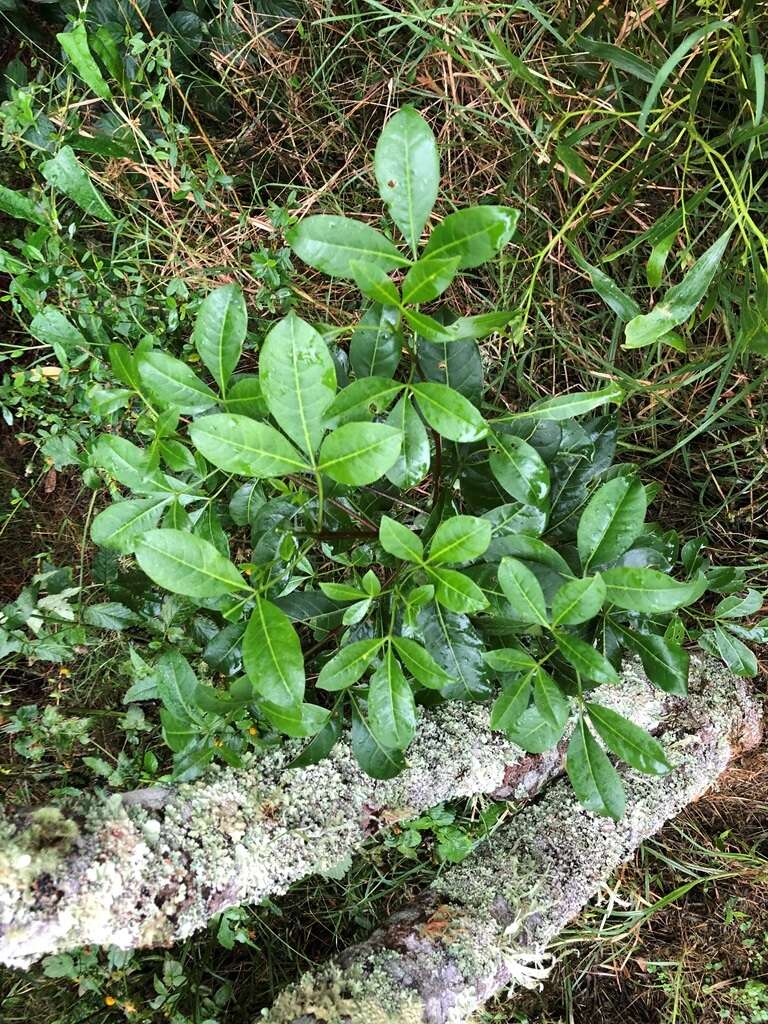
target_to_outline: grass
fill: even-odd
[[[444,3],[308,0],[297,22],[242,3],[210,19],[205,61],[178,61],[178,45],[134,13],[137,87],[115,98],[120,120],[139,156],[93,158],[96,182],[123,219],[117,236],[93,224],[55,256],[56,274],[31,281],[55,305],[101,319],[111,337],[162,335],[183,351],[197,295],[213,283],[237,279],[248,293],[257,341],[289,301],[307,316],[348,328],[358,303],[352,288],[288,263],[281,236],[286,224],[310,211],[357,213],[376,209],[370,147],[389,111],[411,101],[431,120],[440,138],[446,179],[439,212],[472,202],[505,202],[522,210],[516,243],[496,263],[461,279],[447,295],[457,313],[500,307],[520,310],[518,329],[482,349],[493,396],[513,409],[544,396],[615,380],[627,391],[619,438],[623,454],[660,485],[653,515],[685,540],[706,533],[715,559],[748,566],[755,586],[768,584],[768,367],[749,350],[747,312],[768,271],[768,144],[759,53],[768,25],[765,4],[714,0],[637,3]],[[518,1012],[500,1003],[480,1016],[485,1024],[587,1020],[667,1021],[768,1020],[768,913],[765,908],[765,759],[760,755],[729,774],[725,787],[661,833],[564,938],[557,975]],[[307,881],[274,905],[245,909],[229,923],[246,938],[227,950],[210,931],[166,952],[145,952],[117,965],[94,953],[75,966],[79,981],[0,973],[0,1009],[3,1021],[94,1022],[133,1020],[249,1021],[302,968],[361,935],[437,870],[432,843],[413,861],[393,848],[374,843],[343,881]],[[92,498],[77,466],[63,464],[51,477],[51,438],[71,437],[80,446],[91,426],[81,373],[62,378],[39,377],[52,355],[27,334],[31,311],[18,291],[4,305],[2,404],[10,404],[16,420],[3,439],[0,489],[9,506],[0,527],[4,560],[3,598],[10,599],[45,557],[91,570],[85,530]],[[737,225],[714,289],[686,331],[687,352],[659,345],[635,352],[622,349],[623,325],[592,286],[585,262],[606,273],[646,311],[731,221]],[[118,668],[126,650],[93,649],[75,664],[71,679],[35,666],[2,663],[0,689],[9,714],[23,704],[52,702],[66,713],[96,717],[100,755],[114,760],[128,741],[111,725],[123,685]],[[31,70],[33,101],[61,131],[88,132],[100,108],[66,72],[51,78],[61,54],[22,3],[7,12],[7,53]],[[46,786],[94,784],[80,762],[51,754],[31,770],[6,742],[1,765],[13,804],[22,805]],[[4,108],[4,181],[31,181],[37,143],[24,135],[18,102]],[[157,1008],[154,977],[176,978],[174,962],[184,979]],[[667,72],[669,54],[696,39]],[[153,748],[151,738],[141,737],[131,757]],[[215,90],[215,106],[201,104],[202,89]],[[724,22],[703,36],[702,25]]]

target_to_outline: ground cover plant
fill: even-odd
[[[670,5],[652,13],[543,5],[426,11],[414,6],[325,9],[132,9],[46,5],[45,23],[23,2],[8,7],[3,265],[8,329],[0,403],[9,432],[2,451],[9,509],[2,526],[10,562],[2,624],[9,792],[12,802],[101,781],[117,787],[195,775],[212,759],[233,762],[290,734],[307,737],[306,759],[323,755],[349,721],[358,758],[375,775],[397,772],[421,703],[493,698],[495,723],[532,751],[558,742],[568,695],[585,698],[568,765],[577,791],[593,808],[618,815],[622,799],[595,735],[637,766],[663,771],[664,752],[589,701],[592,684],[613,678],[622,650],[636,651],[659,686],[684,688],[686,649],[699,644],[745,674],[757,671],[764,567],[765,384],[764,85],[760,6]],[[382,879],[361,864],[361,885],[397,892],[433,858],[472,847],[479,826],[454,808],[371,855],[388,863]],[[89,1012],[110,1019],[149,982],[161,956],[108,962],[94,952],[45,967],[95,994]],[[152,999],[181,1019],[239,1019],[225,985],[186,981],[171,955]],[[237,952],[253,943],[251,912],[226,917],[217,934]],[[321,934],[365,927],[339,891]],[[408,203],[401,199],[408,140],[419,160]],[[254,1008],[269,1002],[270,980],[254,982]],[[185,952],[208,977],[203,946]],[[10,1013],[19,1008],[17,978],[8,982]],[[279,656],[264,654],[266,637],[277,637]],[[116,977],[127,993],[107,1006]]]

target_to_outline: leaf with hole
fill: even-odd
[[[386,123],[379,137],[374,156],[374,171],[380,195],[390,214],[408,244],[414,252],[437,197],[440,177],[439,153],[435,137],[424,118],[412,106],[405,106],[395,113]]]

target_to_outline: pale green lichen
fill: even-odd
[[[138,793],[123,802],[118,795],[88,799],[77,805],[79,835],[61,835],[43,849],[29,850],[28,821],[6,823],[0,851],[0,961],[23,967],[41,956],[83,944],[111,944],[123,948],[167,943],[203,927],[214,913],[237,904],[285,892],[293,882],[312,873],[337,874],[351,854],[379,824],[452,798],[507,789],[516,795],[530,794],[560,770],[561,754],[555,751],[538,758],[526,756],[503,736],[490,730],[487,706],[453,703],[422,714],[417,737],[408,752],[408,767],[399,777],[386,781],[371,780],[358,766],[347,743],[341,741],[324,762],[304,768],[287,769],[299,746],[291,742],[241,769],[218,768],[198,782],[148,793],[145,807]],[[640,672],[629,667],[621,687],[599,693],[643,725],[656,723],[670,699],[649,686]],[[522,765],[511,785],[507,785],[509,768]]]
[[[758,743],[761,723],[759,708],[744,682],[719,669],[697,663],[692,683],[700,690],[690,701],[675,701],[671,725],[663,737],[673,771],[662,777],[644,775],[625,767],[620,769],[627,793],[627,813],[619,823],[584,810],[565,781],[554,783],[537,803],[526,806],[483,849],[441,875],[433,885],[442,925],[432,932],[416,915],[410,933],[404,934],[399,919],[391,925],[397,949],[371,949],[389,934],[386,924],[370,941],[344,953],[345,969],[330,963],[283,994],[264,1018],[271,1024],[309,1024],[329,1020],[334,1024],[367,1024],[368,1005],[363,997],[365,978],[385,975],[411,1008],[421,1005],[418,1024],[461,1024],[488,998],[502,989],[536,984],[546,973],[547,945],[645,839],[715,782],[735,752]],[[413,1018],[391,1009],[387,1024],[410,1024]],[[324,1017],[330,1004],[336,1016]]]

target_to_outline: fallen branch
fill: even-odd
[[[283,992],[264,1021],[274,1024],[460,1024],[492,996],[505,990],[531,986],[547,975],[548,945],[638,846],[689,803],[703,794],[716,780],[734,755],[758,744],[760,736],[760,713],[744,682],[707,663],[707,689],[676,711],[661,738],[674,770],[662,777],[643,775],[625,767],[620,771],[627,793],[627,813],[619,822],[597,817],[579,805],[565,780],[551,785],[537,803],[526,806],[478,852],[444,873],[422,897],[391,917],[373,936]]]
[[[203,927],[214,914],[232,906],[285,892],[292,883],[311,874],[338,874],[367,837],[380,828],[446,800],[477,794],[523,797],[532,795],[561,770],[564,745],[542,755],[528,755],[490,728],[488,707],[454,702],[422,714],[417,738],[408,751],[408,769],[392,781],[375,781],[363,773],[342,741],[322,763],[306,768],[287,768],[300,747],[293,742],[260,757],[246,769],[217,769],[200,781],[171,788],[157,787],[128,794],[86,796],[74,804],[40,809],[16,819],[0,818],[0,962],[23,968],[48,953],[90,944],[131,948],[167,945]],[[629,665],[621,686],[601,689],[598,698],[647,728],[655,729],[676,700],[650,686],[637,665]]]

